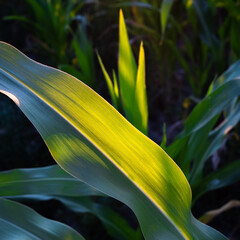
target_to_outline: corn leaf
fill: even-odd
[[[237,182],[240,181],[240,162],[239,160],[228,164],[224,167],[218,170],[213,172],[205,177],[203,181],[201,181],[198,185],[194,186],[193,187],[193,195],[195,196],[193,200],[194,202],[205,193],[216,189],[224,187]]]
[[[240,61],[238,61],[230,66],[228,70],[219,77],[216,82],[212,83],[204,100],[199,104],[196,107],[187,120],[184,132],[179,135],[175,140],[174,143],[167,148],[168,154],[175,159],[175,160],[189,178],[191,186],[194,188],[198,185],[201,180],[205,161],[222,145],[229,131],[239,122],[240,118],[239,109],[240,111],[240,105],[237,101],[238,91],[237,83],[235,81],[238,77],[240,73]],[[235,95],[228,94],[230,95],[225,94],[224,89],[225,84],[229,85],[231,81],[234,81],[230,84],[236,84]],[[224,110],[225,119],[219,126],[212,130],[218,119],[219,115]],[[206,114],[206,118],[200,120],[199,116],[203,116],[207,110],[212,115]],[[192,160],[193,161],[193,165],[190,176],[188,176]],[[215,103],[214,113],[209,109],[213,107]],[[196,193],[194,190],[194,199]],[[229,87],[233,89],[235,87]]]
[[[90,195],[99,196],[105,196],[101,193],[75,178],[70,175],[61,169],[57,164],[53,166],[39,168],[27,169],[20,169],[5,171],[0,173],[0,196],[14,196],[30,194],[42,194],[68,196],[92,196]]]
[[[15,239],[34,240],[38,240],[42,239],[47,240],[59,240],[63,239],[76,240],[85,240],[82,236],[74,230],[66,225],[43,217],[30,208],[23,205],[7,199],[0,198],[0,239],[9,240]]]
[[[206,149],[201,149],[199,150],[203,152],[201,153],[199,158],[197,159],[196,160],[192,169],[190,181],[192,184],[192,186],[194,186],[198,180],[199,175],[203,172],[204,163],[213,153],[217,151],[219,147],[223,144],[229,131],[239,122],[240,118],[240,104],[238,103],[223,122],[215,129],[210,132],[208,136],[204,142],[203,147]],[[197,132],[201,132],[203,128],[202,129]]]
[[[165,34],[165,30],[166,28],[167,22],[174,0],[164,0],[162,1],[161,10],[161,24],[162,32],[163,36]]]
[[[165,239],[178,240],[185,239],[208,240],[213,239],[222,240],[226,239],[223,235],[211,228],[201,223],[193,217],[190,211],[191,203],[191,190],[183,173],[171,158],[156,144],[135,128],[110,105],[91,89],[75,78],[63,72],[37,63],[26,57],[14,48],[4,43],[0,43],[0,91],[13,99],[38,130],[45,141],[52,155],[59,165],[69,173],[79,179],[102,192],[121,201],[130,207],[136,215],[146,239]]]
[[[104,194],[99,192],[93,188],[73,177],[64,171],[57,165],[31,169],[19,169],[2,172],[0,174],[0,195],[9,199],[22,202],[26,200],[44,201],[53,199],[57,199],[72,211],[82,213],[91,213],[97,216],[103,223],[109,233],[114,237],[119,236],[117,239],[124,240],[136,240],[141,238],[128,224],[126,220],[108,207],[100,204],[95,203],[89,198],[86,196],[105,196]]]
[[[121,103],[119,93],[119,88],[116,74],[114,70],[113,71],[113,87],[114,93],[116,97],[118,106],[118,109],[121,109],[122,105],[121,107]]]
[[[116,75],[113,70],[113,83],[110,78],[105,68],[99,55],[98,54],[98,59],[109,90],[110,95],[114,106],[119,112],[124,113],[127,119],[137,128],[147,136],[148,130],[148,112],[147,99],[145,79],[145,55],[143,45],[141,42],[139,53],[139,64],[137,68],[128,37],[125,23],[123,15],[122,10],[120,10],[119,19],[119,52],[118,65],[119,83],[120,87],[118,87],[118,83]]]
[[[88,85],[92,87],[94,86],[94,78],[93,67],[94,69],[93,58],[92,48],[90,44],[90,43],[87,42],[86,37],[83,33],[84,32],[80,32],[80,36],[83,43],[83,46],[80,46],[80,43],[76,40],[78,39],[74,39],[72,44],[76,54],[78,60],[78,64],[80,68],[82,74],[84,78],[84,79],[81,80]]]
[[[25,195],[14,197],[7,197],[12,200],[24,202],[29,200],[38,202],[42,201],[46,201],[54,199],[59,201],[72,211],[76,213],[80,213],[81,214],[86,213],[90,213],[96,216],[103,224],[108,233],[115,239],[122,240],[143,240],[142,236],[141,231],[137,230],[136,231],[130,227],[126,220],[116,212],[106,205],[100,204],[95,202],[91,199],[87,197],[71,197],[44,195],[34,195]]]
[[[116,83],[116,78],[113,85],[113,83],[109,75],[106,70],[101,58],[99,54],[97,54],[98,60],[100,64],[105,80],[107,84],[108,89],[112,102],[113,106],[117,109],[118,109],[118,99],[119,95],[116,95],[116,90],[114,89],[116,89],[118,85]],[[118,91],[117,92],[118,94]]]
[[[146,92],[145,75],[145,55],[143,45],[143,43],[141,43],[139,53],[139,61],[137,73],[136,84],[135,96],[136,100],[135,101],[136,105],[134,109],[133,108],[134,116],[134,123],[137,125],[133,125],[137,128],[143,133],[146,135],[148,134],[148,115],[147,96]]]
[[[73,66],[68,64],[62,64],[58,66],[59,69],[70,74],[79,79],[82,79],[83,82],[85,82],[84,80],[85,78],[83,74],[77,69]],[[87,85],[87,82],[86,83]]]
[[[123,104],[124,111],[126,115],[126,118],[135,126],[133,109],[135,109],[135,91],[137,72],[137,67],[132,50],[130,45],[126,27],[122,10],[120,10],[119,19],[119,55],[118,62],[120,93],[121,91],[121,97]]]

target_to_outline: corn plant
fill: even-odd
[[[7,208],[8,205],[14,207],[17,213],[21,213],[20,218],[12,219],[12,223],[15,223],[20,226],[19,231],[15,231],[14,233],[8,233],[8,228],[5,228],[6,232],[0,230],[0,235],[1,239],[7,239],[8,236],[15,236],[19,237],[19,232],[24,235],[25,239],[35,239],[33,234],[39,235],[43,239],[64,239],[68,237],[72,237],[69,239],[81,239],[80,235],[78,234],[72,229],[63,224],[48,220],[22,204],[15,202],[25,202],[29,201],[40,202],[54,199],[59,201],[74,212],[83,214],[84,213],[90,213],[97,216],[102,222],[108,233],[114,237],[118,236],[117,239],[134,239],[138,240],[142,239],[141,231],[138,229],[137,231],[133,230],[123,218],[109,207],[95,202],[89,197],[94,196],[98,196],[105,197],[105,195],[74,178],[61,169],[58,165],[51,165],[53,166],[39,168],[27,169],[18,169],[2,172],[0,174],[1,186],[0,184],[2,207],[4,207],[3,203],[5,202],[6,209],[0,212],[2,213],[0,218],[8,221],[13,215],[12,210]],[[34,217],[42,223],[40,224],[34,221],[31,223],[29,217]],[[26,220],[26,222],[21,222],[23,216]],[[51,233],[51,228],[54,229],[54,233]],[[32,235],[31,229],[35,229]],[[45,223],[48,227],[43,228]]]
[[[83,18],[83,16],[78,15],[78,12],[84,4],[83,0],[79,2],[75,0],[66,1],[58,0],[25,0],[27,6],[31,11],[32,17],[27,17],[20,15],[12,15],[4,18],[7,20],[19,20],[27,24],[31,29],[36,38],[36,42],[41,45],[44,49],[50,53],[53,58],[55,64],[63,63],[67,63],[67,43],[68,37],[71,32],[70,24],[74,20],[78,20]]]
[[[162,38],[164,38],[165,31],[166,29],[169,16],[174,0],[152,1],[152,0],[132,1],[121,0],[116,3],[112,3],[114,7],[124,7],[131,6],[133,9],[133,13],[137,20],[138,18],[139,22],[143,22],[142,17],[138,15],[138,11],[136,10],[137,6],[138,8],[142,8],[149,9],[155,11],[158,15],[159,20],[161,28]],[[151,23],[151,25],[155,25],[157,28],[157,25],[154,19],[151,15],[152,13],[151,12],[147,13],[148,21],[152,22]]]
[[[143,45],[141,42],[139,53],[139,60],[138,69],[137,67],[132,50],[130,45],[125,22],[123,14],[120,9],[119,20],[119,47],[118,68],[118,72],[119,86],[116,75],[114,70],[113,73],[113,82],[107,72],[99,55],[98,56],[99,62],[101,66],[108,88],[114,107],[119,111],[123,111],[126,117],[134,126],[147,135],[148,129],[148,112],[147,99],[145,79],[145,55]]]
[[[211,74],[212,70],[218,75],[224,71],[227,66],[226,61],[222,61],[222,56],[224,53],[224,44],[220,42],[214,31],[214,5],[209,1],[190,1],[186,0],[180,1],[165,0],[161,1],[144,0],[140,1],[128,1],[122,0],[112,5],[116,7],[131,7],[132,13],[134,20],[128,20],[133,27],[132,31],[137,35],[140,35],[147,39],[146,44],[153,54],[159,65],[158,71],[160,71],[162,78],[166,80],[165,87],[170,94],[172,88],[170,83],[175,65],[178,60],[185,72],[186,77],[195,95],[201,98],[204,94],[205,88],[212,78]],[[192,29],[191,34],[185,29]],[[177,12],[173,10],[178,9]],[[179,14],[180,12],[185,14]]]
[[[113,7],[119,7],[123,8],[128,14],[128,22],[131,27],[131,31],[133,34],[133,36],[140,36],[145,39],[145,46],[151,54],[151,59],[158,63],[158,68],[149,71],[149,73],[159,71],[162,79],[159,79],[161,85],[165,83],[164,87],[169,95],[171,91],[171,79],[176,58],[173,50],[167,46],[165,40],[171,36],[172,41],[176,43],[177,40],[176,31],[172,31],[173,28],[168,24],[169,22],[170,12],[173,5],[173,1],[158,1],[150,0],[134,1],[130,1],[122,0],[115,3],[108,4]],[[151,74],[149,74],[149,80],[151,80]]]
[[[219,10],[220,9],[224,9],[227,13],[227,14],[223,19],[219,28],[218,33],[219,37],[225,48],[228,47],[224,45],[229,45],[231,49],[228,49],[229,55],[229,59],[228,60],[230,63],[239,59],[240,55],[240,50],[239,45],[237,39],[238,34],[239,36],[239,27],[238,29],[239,21],[239,10],[240,10],[238,1],[228,0],[230,1],[224,1],[220,0],[216,1],[216,0],[209,1],[213,4],[216,9],[215,11]],[[230,37],[225,37],[228,36]]]
[[[208,174],[204,174],[204,167],[207,160],[221,147],[229,133],[240,120],[239,110],[240,106],[237,97],[239,93],[238,82],[240,63],[239,61],[234,64],[211,85],[207,95],[195,108],[186,120],[183,132],[177,136],[174,142],[167,148],[167,152],[172,156],[184,172],[188,179],[192,187],[194,201],[208,191],[232,184],[240,179],[240,162],[239,160],[228,163],[227,165]],[[219,124],[218,121],[222,112],[224,117]]]
[[[89,86],[93,88],[95,85],[95,79],[94,58],[92,46],[92,45],[88,38],[87,39],[87,35],[85,27],[83,27],[79,26],[74,38],[72,42],[72,49],[76,56],[77,57],[72,59],[73,64],[60,64],[58,67],[62,70],[76,77],[85,83]]]
[[[129,206],[135,213],[145,238],[153,240],[158,239],[199,239],[203,240],[215,239],[220,240],[227,239],[222,234],[195,219],[190,211],[191,203],[191,190],[183,173],[171,158],[157,145],[135,128],[110,105],[96,93],[80,81],[64,72],[48,67],[33,61],[8,44],[0,42],[0,91],[5,94],[13,100],[34,125],[41,135],[54,158],[61,167],[73,176],[107,195],[117,199]],[[59,229],[61,238],[82,239],[78,233],[69,231],[61,225],[55,224],[47,224],[28,208],[23,211],[23,206],[1,197],[0,205],[1,223],[0,234],[2,238],[15,237],[15,226],[17,226],[17,232],[26,239],[30,239],[35,232],[39,230],[38,221],[43,222],[43,231],[56,233]],[[232,81],[226,90],[233,89],[233,94],[237,95],[236,85],[240,80]],[[27,230],[19,232],[29,222],[36,227],[31,227],[31,234]],[[214,113],[208,111],[199,120],[202,124],[208,113],[210,118]],[[55,239],[51,237],[40,236],[44,239]]]

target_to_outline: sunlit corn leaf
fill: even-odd
[[[184,239],[208,240],[213,239],[221,240],[226,239],[222,234],[196,220],[190,212],[191,202],[191,190],[183,173],[171,158],[156,144],[135,128],[110,105],[91,89],[75,78],[63,72],[37,63],[26,57],[8,44],[0,43],[0,91],[15,101],[15,102],[34,125],[45,141],[52,155],[59,165],[69,173],[102,192],[121,201],[130,207],[136,215],[146,239],[156,240],[163,239],[179,240]]]
[[[0,196],[15,196],[29,194],[45,194],[67,196],[103,196],[105,195],[101,193],[75,178],[70,175],[64,171],[57,165],[52,166],[39,168],[27,169],[18,169],[0,172]]]
[[[134,120],[134,116],[133,109],[135,109],[135,92],[137,72],[137,67],[132,50],[130,44],[129,40],[122,10],[120,10],[119,17],[119,48],[118,69],[119,81],[122,103],[123,101],[123,106],[126,117],[129,121],[135,125]]]
[[[116,97],[118,109],[117,107],[118,110],[119,108],[121,113],[122,107],[120,96],[118,83],[116,74],[114,70],[113,71],[113,88],[114,94]]]
[[[82,80],[81,81],[85,80],[84,79],[84,75],[77,69],[73,66],[68,64],[62,64],[58,66],[59,69],[70,74],[75,77]]]
[[[137,128],[146,135],[148,134],[148,115],[147,96],[146,92],[145,73],[145,55],[143,45],[143,43],[141,43],[139,53],[139,60],[137,73],[135,91],[135,98],[136,98],[135,102],[136,106],[133,108],[134,118],[135,127]]]
[[[164,122],[163,127],[163,133],[162,140],[160,144],[160,147],[166,151],[167,138],[166,129],[166,125]]]
[[[64,239],[69,240],[84,240],[84,238],[77,232],[71,228],[66,225],[43,217],[36,212],[30,208],[16,202],[2,198],[0,198],[0,239],[7,240],[17,239],[32,240],[38,240],[42,239],[47,240],[60,240]]]
[[[118,65],[119,83],[120,87],[118,87],[118,83],[116,75],[113,70],[113,83],[107,72],[99,55],[97,54],[100,65],[107,84],[112,101],[113,105],[119,112],[123,113],[130,122],[137,128],[147,136],[148,130],[148,112],[147,99],[145,77],[145,55],[143,45],[141,42],[139,53],[139,63],[137,68],[128,37],[125,23],[123,15],[122,10],[120,10],[119,23],[119,52]]]

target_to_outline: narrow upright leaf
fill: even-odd
[[[164,0],[162,1],[161,10],[161,23],[162,33],[164,36],[165,32],[165,31],[169,15],[171,9],[173,4],[174,0]]]
[[[136,98],[135,102],[136,104],[135,108],[134,121],[136,123],[135,127],[137,128],[146,135],[148,134],[148,115],[147,96],[146,92],[145,73],[145,55],[143,45],[143,43],[141,43],[139,53],[139,61],[137,74],[135,98]]]
[[[134,116],[133,112],[135,100],[135,90],[137,71],[137,67],[132,50],[130,45],[126,27],[122,10],[120,10],[119,19],[119,56],[118,63],[120,91],[121,93],[121,98],[123,103],[124,111],[128,120],[134,125],[133,116]]]
[[[115,92],[115,83],[114,81],[114,86],[111,79],[108,73],[107,72],[105,67],[99,54],[97,54],[98,60],[100,65],[105,79],[108,87],[108,91],[109,91],[113,106],[117,109],[118,109],[118,103],[117,105],[118,100],[116,95]]]

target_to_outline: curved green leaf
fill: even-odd
[[[35,126],[42,136],[55,160],[69,173],[108,195],[113,197],[123,202],[133,210],[138,219],[145,237],[152,240],[166,239],[177,240],[185,239],[204,240],[216,239],[220,240],[227,239],[221,234],[196,220],[191,214],[190,210],[191,202],[191,190],[184,175],[172,159],[157,145],[135,128],[109,104],[87,86],[73,77],[63,72],[37,63],[26,57],[14,48],[4,43],[0,43],[0,91],[11,97]]]
[[[192,168],[190,179],[191,186],[194,186],[199,180],[199,176],[202,174],[205,161],[215,152],[219,149],[219,148],[224,142],[230,130],[239,122],[240,118],[240,104],[238,103],[235,107],[229,114],[226,118],[218,127],[211,131],[207,137],[205,139],[204,143],[201,145],[204,147],[197,151],[201,151],[198,159],[196,159]],[[202,129],[197,132],[201,132],[203,128]]]
[[[185,124],[185,128],[183,134],[182,132],[182,136],[185,136],[198,130],[206,124],[212,119],[219,113],[225,109],[232,101],[232,100],[240,94],[240,79],[236,78],[223,84],[216,89],[210,94],[196,107],[194,109],[188,118]]]
[[[57,165],[52,166],[30,169],[19,169],[2,172],[0,172],[0,196],[13,196],[29,194],[46,194],[66,196],[92,196],[90,195],[99,196],[104,196],[104,194],[99,192],[98,191],[73,177],[64,171]]]
[[[210,191],[227,186],[234,183],[238,182],[240,179],[240,160],[230,163],[224,167],[206,176],[202,182],[195,186],[193,188],[194,201],[195,201],[206,192]]]
[[[0,198],[0,239],[7,240],[19,239],[30,240],[60,240],[64,239],[69,240],[85,240],[82,236],[74,230],[66,225],[43,217],[30,208],[23,205],[6,199]]]
[[[199,185],[202,180],[204,181],[203,173],[204,163],[224,142],[228,133],[240,120],[240,103],[236,101],[240,92],[239,85],[240,61],[238,61],[230,66],[228,70],[221,75],[214,84],[212,83],[207,95],[193,110],[186,122],[184,131],[177,137],[172,145],[167,148],[167,152],[172,156],[184,172],[188,178],[192,187],[194,188]],[[214,128],[221,113],[224,112],[224,119],[220,125]],[[196,197],[197,192],[194,190],[193,195],[194,199],[198,198]]]
[[[54,199],[59,201],[67,207],[74,212],[79,213],[90,213],[94,215],[100,219],[105,227],[108,233],[116,239],[123,240],[142,240],[143,238],[140,229],[136,230],[130,227],[126,220],[116,212],[109,207],[95,202],[91,199],[87,197],[64,197],[60,196],[42,195],[22,195],[24,196],[11,197],[7,197],[13,200],[18,201],[20,200],[21,202],[25,200],[30,201],[28,200],[35,201],[46,201]]]

